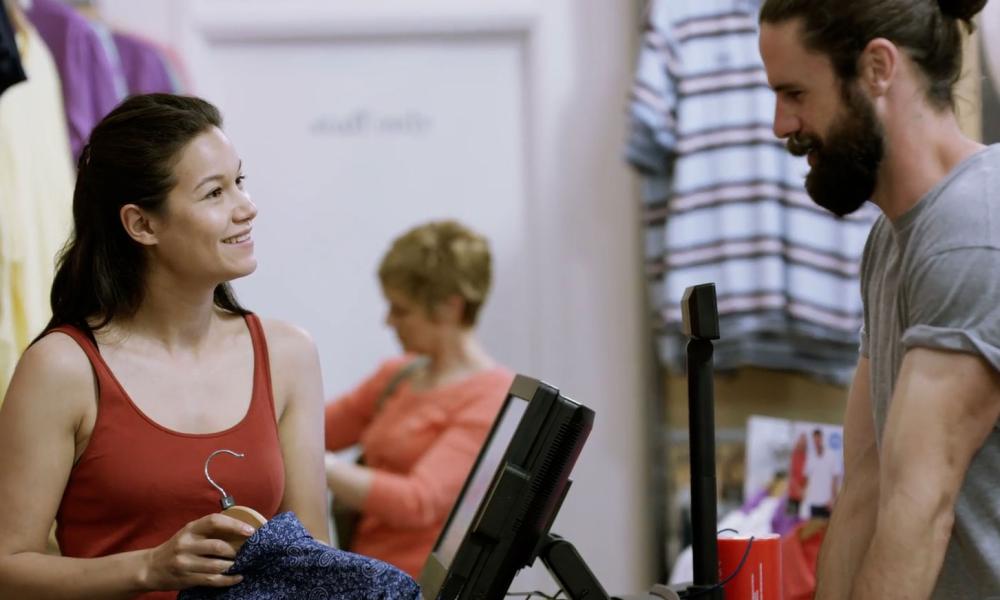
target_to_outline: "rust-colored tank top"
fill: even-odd
[[[256,315],[245,316],[252,340],[254,361],[252,398],[245,418],[228,430],[205,434],[180,433],[166,428],[147,417],[133,402],[108,367],[95,344],[79,329],[67,326],[53,329],[73,337],[90,359],[98,384],[98,412],[89,443],[71,472],[57,515],[57,540],[64,556],[88,558],[157,546],[170,538],[188,522],[220,510],[220,494],[204,477],[204,462],[211,453],[221,448],[246,453],[243,459],[224,454],[212,458],[210,476],[241,504],[252,507],[269,519],[277,513],[284,491],[284,470],[273,398],[267,348],[261,324]],[[163,600],[176,598],[177,592],[156,592],[137,596],[143,600]]]

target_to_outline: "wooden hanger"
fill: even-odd
[[[222,513],[249,525],[257,530],[267,522],[266,518],[255,510],[249,507],[236,504],[234,498],[212,479],[209,473],[209,464],[212,458],[221,453],[225,453],[242,459],[246,455],[226,449],[221,449],[213,452],[206,460],[204,468],[205,477],[222,495],[220,502],[222,509]],[[223,536],[222,539],[233,548],[234,552],[238,552],[247,539],[237,535],[231,536]]]

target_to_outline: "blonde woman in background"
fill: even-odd
[[[453,220],[422,224],[396,239],[381,262],[378,274],[388,306],[386,323],[395,330],[404,355],[387,361],[354,390],[326,405],[326,449],[333,452],[360,443],[364,458],[364,467],[327,454],[327,481],[337,502],[358,510],[361,517],[347,549],[388,562],[417,577],[457,497],[513,380],[513,372],[497,364],[475,338],[475,323],[491,284],[491,256],[485,238]]]

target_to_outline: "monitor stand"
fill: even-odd
[[[550,532],[541,546],[538,557],[559,585],[568,600],[680,600],[682,591],[693,589],[687,585],[671,587],[656,583],[648,592],[635,595],[619,596],[609,596],[594,574],[575,548],[572,543]]]
[[[683,332],[690,338],[687,347],[687,365],[691,475],[691,512],[693,540],[694,578],[693,583],[674,586],[656,584],[645,593],[637,595],[610,597],[572,544],[556,535],[549,533],[539,548],[538,556],[558,583],[569,600],[678,600],[682,598],[697,598],[701,600],[724,600],[724,592],[719,582],[717,551],[717,522],[713,369],[713,340],[719,339],[719,326],[715,285],[710,283],[687,287],[682,300]]]
[[[556,535],[548,533],[545,540],[541,546],[538,556],[553,577],[558,583],[569,600],[585,599],[590,600],[612,600],[573,545],[568,541]]]

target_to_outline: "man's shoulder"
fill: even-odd
[[[967,160],[958,171],[941,183],[939,188],[923,201],[928,201],[927,206],[919,206],[907,229],[907,253],[921,259],[961,249],[1000,250],[1000,144],[989,147]]]
[[[938,189],[930,194],[935,197],[928,210],[924,211],[928,218],[921,219],[927,224],[941,230],[960,233],[967,238],[970,232],[976,231],[996,233],[996,228],[1000,226],[1000,220],[990,217],[996,213],[1000,192],[1000,144],[987,147],[964,161],[958,166],[939,185]]]

